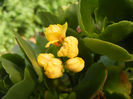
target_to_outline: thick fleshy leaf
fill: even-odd
[[[90,99],[96,94],[99,89],[103,87],[105,81],[107,76],[107,71],[104,65],[100,63],[98,64],[94,64],[89,68],[88,69],[84,77],[74,89],[75,93],[76,91],[77,99],[80,99],[84,97],[84,99]]]
[[[99,16],[105,18],[103,17],[107,17],[109,20],[113,21],[117,21],[117,22],[121,20],[132,20],[133,18],[133,1],[131,0],[99,0],[98,14]]]
[[[16,83],[22,80],[22,76],[23,72],[22,71],[17,65],[6,59],[2,58],[2,65],[5,70],[9,75],[10,78],[13,83]]]
[[[100,34],[100,38],[107,41],[116,42],[120,41],[127,37],[127,36],[133,32],[133,22],[129,21],[120,21],[119,23],[115,23],[110,25],[106,27],[104,31]]]
[[[31,62],[33,66],[33,67],[37,74],[39,78],[40,83],[43,79],[43,74],[41,68],[38,64],[37,62],[35,53],[31,46],[24,40],[16,33],[15,32],[15,36],[17,41],[19,45],[23,50]]]
[[[79,23],[82,31],[83,32],[87,35],[90,33],[93,33],[94,32],[95,26],[94,21],[92,16],[94,13],[95,8],[98,6],[98,0],[80,0],[79,3],[78,18]]]
[[[133,60],[133,56],[132,55],[128,53],[128,51],[121,47],[115,44],[101,40],[92,38],[86,38],[82,40],[84,41],[84,43],[88,49],[89,49],[93,52],[98,54],[105,55],[109,57],[114,60],[121,61],[128,61]]]
[[[123,71],[121,69],[119,66],[109,66],[108,69],[109,72],[107,80],[104,87],[104,90],[108,92],[108,93],[107,97],[110,99],[109,97],[114,97],[114,99],[116,99],[116,97],[119,99],[121,99],[120,97],[124,97],[122,99],[130,99],[130,96],[129,96],[131,92],[131,84],[128,80],[128,78],[127,74]]]
[[[7,93],[2,99],[29,99],[30,94],[31,94],[35,87],[35,83],[36,85],[35,81],[32,76],[28,67],[26,67],[24,76],[24,80],[21,81],[14,85],[9,89]]]

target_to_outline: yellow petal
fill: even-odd
[[[52,44],[53,44],[59,41],[60,40],[56,40],[48,42],[45,46],[47,48]]]
[[[44,32],[45,36],[48,41],[52,41],[59,40],[59,41],[63,39],[61,38],[65,38],[66,34],[67,26],[68,28],[67,22],[63,25],[58,24],[56,25],[50,25],[47,29],[46,27],[46,32]]]
[[[66,66],[65,67],[69,70],[73,72],[79,72],[83,70],[85,63],[83,59],[79,57],[75,57],[75,58],[68,59],[66,62]]]
[[[70,37],[66,37],[64,40],[63,45],[60,49],[57,54],[59,57],[64,57],[73,58],[77,56],[79,51],[78,50],[78,42],[77,38],[76,38],[72,36],[68,36]]]
[[[39,54],[39,56],[37,58],[38,64],[43,67],[47,66],[48,61],[50,61],[53,57],[54,59],[54,55],[53,54],[45,53],[41,53],[43,54]]]

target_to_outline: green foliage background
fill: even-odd
[[[70,3],[77,1],[78,0],[12,0],[1,0],[0,7],[0,54],[7,52],[10,52],[13,47],[15,44],[15,40],[13,34],[14,33],[18,33],[21,35],[23,35],[28,39],[36,34],[44,31],[44,27],[42,22],[41,21],[39,16],[38,15],[38,11],[46,11],[50,12],[54,14],[56,14],[56,13],[59,8],[63,8],[69,4]]]
[[[3,99],[45,99],[66,99],[82,99],[84,96],[84,99],[100,99],[101,97],[109,99],[133,99],[133,49],[132,45],[133,39],[133,22],[132,18],[133,14],[133,1],[129,0],[79,0],[78,4],[75,0],[71,1],[57,0],[48,0],[44,1],[40,0],[37,1],[33,0],[20,0],[22,1],[17,0],[15,1],[5,0],[0,3],[1,7],[1,21],[0,33],[3,35],[0,35],[2,41],[0,42],[2,46],[0,49],[2,53],[8,51],[10,52],[15,43],[15,38],[18,44],[14,49],[12,53],[7,53],[0,56],[0,96]],[[43,53],[52,53],[56,58],[59,47],[52,45],[48,48],[43,47],[48,41],[44,36],[40,35],[45,29],[45,28],[51,24],[62,24],[67,21],[68,23],[67,36],[73,36],[77,38],[79,43],[78,45],[79,49],[79,57],[82,57],[85,61],[85,67],[82,72],[76,73],[69,72],[68,70],[64,69],[64,73],[63,77],[57,79],[51,80],[49,79],[43,74],[44,72],[37,62],[37,58],[38,54]],[[24,40],[21,36],[28,38],[34,36],[36,40],[36,43],[29,42],[28,40]],[[75,30],[79,25],[81,29],[80,33]],[[64,66],[66,58],[60,58],[63,62]],[[4,38],[9,37],[6,39]]]

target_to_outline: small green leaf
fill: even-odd
[[[43,79],[43,74],[41,69],[37,62],[35,53],[30,45],[24,40],[16,33],[15,32],[15,36],[17,41],[19,45],[23,50],[31,62],[33,66],[33,67],[37,74],[39,78],[40,83]]]
[[[24,80],[21,81],[14,85],[9,89],[7,93],[2,99],[29,99],[30,94],[31,94],[35,87],[35,83],[36,85],[35,81],[32,76],[28,67],[26,67],[24,76]]]
[[[2,58],[2,63],[3,67],[7,73],[8,73],[10,78],[13,83],[16,83],[22,80],[22,71],[17,65],[6,59]]]
[[[84,99],[91,99],[91,97],[93,97],[100,88],[102,88],[103,85],[106,79],[107,75],[107,71],[104,65],[100,63],[101,64],[94,64],[89,68],[88,69],[85,75],[85,76],[74,89],[75,93],[76,91],[77,99],[80,99],[84,97]]]
[[[95,28],[95,24],[92,16],[94,13],[95,8],[98,6],[98,0],[80,0],[79,3],[78,15],[78,19],[82,32],[84,32],[87,36],[89,33],[93,33]]]
[[[93,52],[98,54],[105,55],[114,60],[121,61],[126,61],[133,60],[133,56],[132,55],[128,53],[128,51],[121,47],[115,44],[108,42],[97,39],[91,38],[86,38],[82,40],[84,41],[84,43],[88,49],[89,49]]]
[[[133,23],[130,21],[120,21],[119,23],[115,23],[110,25],[106,27],[104,31],[100,34],[100,38],[107,41],[116,42],[120,41],[127,37],[127,36],[133,32]]]
[[[55,24],[59,23],[59,21],[57,17],[57,16],[54,15],[48,12],[43,11],[39,11],[37,14],[40,19],[41,23],[42,24],[46,27],[47,27],[51,24]]]

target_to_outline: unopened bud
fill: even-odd
[[[79,57],[75,57],[75,58],[68,59],[66,62],[66,68],[71,71],[74,72],[79,72],[83,70],[85,63],[83,59]]]

